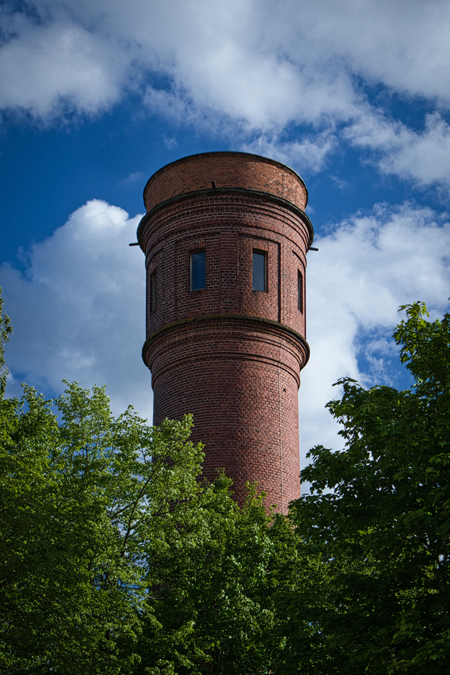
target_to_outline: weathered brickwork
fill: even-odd
[[[212,479],[221,467],[233,479],[237,498],[243,500],[246,481],[258,481],[259,488],[268,493],[267,503],[285,512],[289,503],[300,495],[299,471],[298,392],[301,370],[310,355],[306,341],[305,286],[306,254],[313,237],[312,225],[303,210],[307,197],[306,188],[295,172],[276,162],[244,153],[209,153],[186,158],[163,168],[150,179],[144,192],[148,212],[139,225],[138,239],[146,257],[148,289],[147,308],[147,339],[143,351],[144,361],[151,370],[154,393],[154,423],[158,424],[166,417],[175,419],[190,411],[194,416],[194,440],[203,440],[206,456],[203,474]],[[191,291],[190,253],[205,250],[206,284],[204,289]],[[267,291],[252,291],[252,255],[255,250],[266,255]],[[151,301],[151,284],[157,289]],[[299,277],[303,282],[299,300]]]
[[[150,178],[144,190],[144,202],[148,212],[158,204],[179,195],[195,191],[210,189],[213,185],[217,188],[235,187],[274,194],[291,202],[302,210],[306,207],[308,196],[306,187],[301,178],[292,170],[278,162],[247,153],[223,153],[213,152],[186,157],[163,167]]]

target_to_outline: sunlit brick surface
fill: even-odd
[[[301,371],[310,353],[305,339],[306,319],[298,303],[298,272],[305,278],[306,253],[312,240],[312,227],[302,208],[306,202],[306,189],[301,179],[290,169],[270,160],[240,153],[208,153],[180,160],[160,170],[147,184],[145,195],[148,212],[138,228],[139,242],[146,255],[147,281],[156,272],[156,309],[151,312],[147,298],[147,339],[143,351],[144,360],[151,370],[154,393],[154,423],[158,424],[166,417],[175,419],[190,411],[194,416],[194,440],[203,440],[206,454],[203,474],[212,479],[221,467],[234,481],[234,489],[240,502],[244,498],[246,481],[258,481],[259,489],[268,493],[267,504],[276,504],[278,509],[285,512],[289,502],[300,495],[299,472],[298,390]],[[206,250],[206,289],[190,291],[190,251]],[[252,291],[252,254],[255,249],[267,254],[267,292]]]
[[[308,197],[305,185],[300,177],[286,166],[259,156],[245,153],[228,153],[213,152],[183,158],[162,168],[151,177],[146,186],[144,193],[144,200],[147,211],[162,202],[188,192],[211,189],[213,181],[216,188],[237,187],[274,194],[291,202],[302,210],[306,207]]]

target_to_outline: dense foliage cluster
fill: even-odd
[[[130,409],[114,419],[103,388],[87,391],[68,383],[65,395],[50,403],[27,386],[22,400],[0,398],[0,673],[111,675],[170,675],[205,674],[230,675],[351,674],[447,674],[450,651],[449,543],[450,539],[450,314],[435,322],[426,321],[426,309],[419,303],[406,308],[407,317],[394,332],[404,362],[414,378],[414,386],[405,392],[386,387],[363,388],[350,379],[343,380],[343,397],[328,406],[340,424],[345,446],[339,453],[318,446],[311,451],[312,464],[302,472],[312,492],[293,504],[288,518],[268,512],[252,486],[242,509],[233,501],[230,482],[223,474],[212,484],[200,482],[202,447],[189,442],[191,418],[151,428]],[[1,345],[8,338],[10,327],[0,308]],[[1,348],[2,380],[6,375]]]
[[[303,471],[303,477],[312,483],[312,493],[294,505],[292,517],[304,545],[321,555],[321,569],[316,585],[320,602],[312,607],[319,617],[317,633],[318,662],[315,673],[385,674],[390,673],[448,673],[450,651],[450,314],[441,321],[427,322],[425,306],[418,303],[406,308],[408,318],[397,327],[393,337],[401,347],[400,358],[414,377],[414,387],[405,391],[379,386],[366,390],[350,379],[342,380],[344,392],[341,399],[327,404],[333,415],[341,424],[345,448],[339,453],[318,446],[311,452],[312,464]],[[290,612],[293,631],[303,619],[300,594]],[[293,666],[303,662],[293,641],[291,648]]]

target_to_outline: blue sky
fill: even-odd
[[[313,355],[301,378],[300,407],[302,457],[314,443],[338,447],[336,428],[323,405],[338,393],[331,386],[341,376],[351,375],[369,387],[374,384],[406,385],[390,335],[398,319],[397,306],[421,298],[436,316],[448,310],[450,271],[450,5],[447,0],[261,0],[230,0],[222,5],[205,0],[40,0],[7,2],[0,8],[0,134],[1,210],[0,283],[15,332],[6,352],[11,371],[9,391],[13,396],[23,380],[54,396],[62,389],[61,379],[78,380],[84,387],[106,383],[116,413],[131,402],[144,417],[151,418],[151,384],[140,355],[144,334],[145,299],[143,255],[138,248],[128,248],[143,212],[142,189],[153,171],[184,155],[213,150],[237,150],[259,153],[289,164],[305,179],[310,195],[308,213],[314,225],[319,253],[309,253],[307,280],[308,337]]]

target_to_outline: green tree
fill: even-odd
[[[8,371],[6,365],[4,355],[4,345],[8,342],[12,329],[9,317],[3,313],[3,305],[2,290],[0,286],[0,397],[4,396]]]
[[[314,640],[300,655],[295,639],[290,639],[285,652],[285,661],[293,672],[372,674],[409,673],[443,675],[447,673],[450,658],[450,315],[430,323],[424,304],[416,303],[405,307],[407,315],[394,332],[394,338],[401,348],[400,357],[416,381],[410,390],[400,391],[382,385],[366,390],[350,379],[342,380],[343,398],[328,404],[331,413],[341,424],[345,448],[337,453],[319,446],[311,450],[312,464],[303,471],[303,480],[311,482],[311,493],[294,504],[293,520],[311,561],[319,554],[321,564],[315,577],[316,601],[297,584],[291,593],[280,593],[278,600],[286,610],[292,636],[304,633],[306,624],[315,625]],[[312,658],[316,661],[314,669],[307,670]],[[277,672],[290,672],[281,668]]]
[[[154,674],[174,672],[178,675],[208,673],[219,675],[263,675],[271,672],[271,667],[284,647],[284,637],[274,629],[278,619],[274,603],[274,590],[279,582],[279,574],[288,548],[294,548],[294,533],[284,517],[267,514],[261,495],[257,496],[254,488],[250,490],[246,504],[241,509],[230,496],[230,482],[224,475],[192,499],[179,522],[179,527],[172,529],[165,543],[156,556],[149,551],[148,568],[151,579],[151,593],[154,598],[152,622],[146,616],[140,642],[141,663],[134,672]]]
[[[33,389],[25,386],[22,400],[0,398],[0,672],[5,674],[26,673],[98,674],[209,673],[237,675],[268,673],[285,640],[274,629],[277,619],[272,596],[294,531],[281,516],[268,515],[254,488],[242,510],[232,498],[231,481],[221,475],[212,485],[198,480],[203,456],[200,445],[189,443],[191,417],[150,429],[130,408],[115,420],[103,388],[95,387],[90,393],[74,383],[56,401],[47,401]],[[9,319],[0,313],[0,362],[4,385],[7,377],[2,348],[10,332]]]
[[[150,428],[130,408],[115,420],[103,388],[94,387],[92,394],[71,383],[53,405],[27,386],[22,400],[0,399],[0,673],[20,673],[107,674],[131,672],[138,657],[134,647],[141,629],[142,615],[151,626],[152,606],[144,563],[146,556],[156,556],[174,525],[178,513],[201,489],[196,479],[201,470],[202,448],[189,442],[191,420],[188,416],[181,422],[165,422],[158,428]]]

